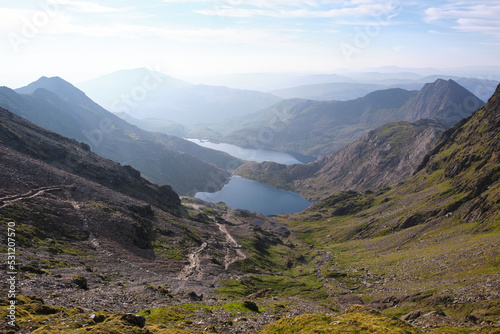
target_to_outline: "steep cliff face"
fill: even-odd
[[[433,148],[440,135],[446,129],[436,121],[423,120],[415,123],[398,122],[390,123],[372,131],[366,136],[333,155],[320,159],[318,163],[322,166],[311,179],[296,181],[296,188],[304,193],[315,194],[320,197],[345,190],[353,190],[358,191],[379,189],[394,184],[407,178],[414,172],[421,162],[423,157]]]
[[[299,192],[312,200],[317,200],[340,191],[349,190],[360,191],[378,189],[402,181],[413,173],[420,164],[423,158],[434,146],[440,135],[446,128],[438,122],[431,120],[422,120],[415,123],[401,122],[393,122],[371,131],[365,136],[337,152],[306,165],[296,165],[286,166],[268,162],[260,164],[245,164],[236,171],[242,176],[270,184],[274,186]]]

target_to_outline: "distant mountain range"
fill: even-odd
[[[470,91],[480,99],[486,101],[494,92],[499,81],[495,80],[468,78],[452,76],[434,75],[414,80],[393,80],[389,83],[384,82],[374,83],[348,82],[340,82],[305,85],[271,91],[272,94],[286,99],[295,98],[318,100],[339,100],[343,101],[355,99],[363,96],[373,91],[394,88],[400,88],[408,90],[420,90],[426,83],[433,82],[438,79],[451,79]]]
[[[348,101],[317,101],[298,99],[285,100],[269,108],[247,116],[231,119],[210,128],[223,135],[212,139],[245,147],[257,147],[280,151],[297,152],[305,155],[320,156],[331,154],[375,128],[389,122],[401,120],[413,122],[423,118],[437,120],[448,127],[454,124],[470,114],[485,103],[473,94],[452,80],[437,79],[434,83],[427,84],[419,91],[409,91],[397,88],[372,92],[361,98]]]
[[[225,168],[233,168],[239,164],[238,160],[224,153],[207,149],[173,136],[148,132],[128,123],[100,106],[71,84],[57,77],[53,78],[43,77],[37,81],[16,91],[4,87],[0,88],[0,106],[5,108],[41,126],[63,135],[89,144],[92,150],[102,156],[138,169],[149,180],[158,184],[169,184],[180,194],[194,193],[198,191],[216,189],[226,182],[229,176]]]
[[[489,81],[500,81],[500,67],[485,66],[483,67],[467,67],[451,69],[421,68],[406,68],[391,66],[381,67],[369,68],[358,71],[353,71],[345,69],[339,69],[332,73],[307,74],[291,73],[246,73],[208,76],[190,76],[188,80],[209,85],[221,85],[241,89],[246,89],[264,91],[268,92],[278,90],[283,90],[300,86],[340,83],[351,83],[374,84],[390,85],[416,82],[425,83],[433,81],[439,77],[445,79],[474,78]],[[436,78],[432,80],[425,79],[434,76]],[[468,86],[467,88],[472,91]]]
[[[258,111],[276,103],[282,99],[270,94],[257,91],[234,89],[221,86],[195,85],[173,78],[164,74],[143,68],[118,71],[93,80],[82,83],[78,85],[89,97],[111,112],[124,112],[138,119],[147,118],[157,118],[171,121],[187,125],[218,122],[230,117],[234,117]]]

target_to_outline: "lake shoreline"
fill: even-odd
[[[302,164],[306,162],[316,161],[315,157],[306,156],[295,152],[285,152],[268,150],[262,149],[246,148],[227,143],[216,143],[211,141],[192,138],[184,138],[187,140],[203,147],[224,152],[238,159],[249,161],[257,162],[272,161],[278,163],[287,165],[298,164]]]
[[[313,204],[298,193],[283,190],[252,180],[246,179],[234,173],[228,184],[223,187],[220,191],[210,193],[208,192],[197,192],[194,197],[206,201],[214,203],[223,202],[232,209],[243,209],[260,213],[264,215],[275,215],[283,213],[294,213],[303,211]]]

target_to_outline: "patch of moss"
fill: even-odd
[[[218,292],[225,296],[240,297],[244,297],[256,291],[258,289],[248,280],[221,280],[218,282],[220,286],[216,288]]]
[[[203,310],[203,306],[193,305],[182,305],[180,306],[168,306],[160,308],[154,309],[149,309],[139,312],[139,316],[140,315],[146,318],[148,322],[155,323],[160,323],[172,325],[176,325],[181,323],[185,321],[195,314],[197,310]]]
[[[381,315],[376,311],[360,306],[354,306],[345,313],[339,316],[320,314],[312,314],[300,315],[295,317],[282,319],[265,327],[259,334],[297,334],[322,333],[327,334],[342,333],[368,333],[391,334],[418,334],[423,333],[421,330],[406,323],[396,318],[387,318]]]

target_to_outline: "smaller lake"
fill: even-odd
[[[255,212],[259,212],[265,215],[273,215],[281,213],[293,213],[300,212],[313,204],[299,194],[278,189],[272,187],[255,181],[245,179],[235,175],[230,180],[220,191],[214,193],[202,192],[197,193],[194,197],[211,202],[225,202],[231,209],[244,209]]]
[[[287,165],[296,164],[300,164],[304,163],[300,161],[295,158],[295,157],[288,153],[275,151],[243,148],[235,145],[224,143],[214,143],[197,139],[191,139],[187,138],[186,140],[188,140],[201,146],[212,149],[225,152],[235,157],[243,160],[259,162],[268,161],[272,161],[278,163]]]

